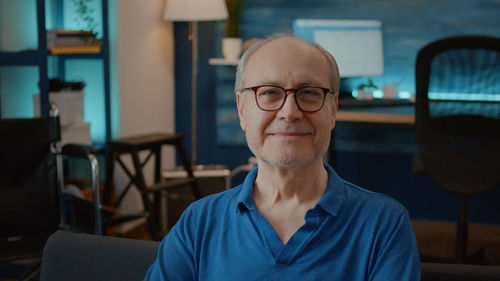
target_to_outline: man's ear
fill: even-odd
[[[236,98],[238,113],[239,118],[240,122],[240,126],[243,131],[247,130],[246,129],[245,120],[244,103],[243,98],[240,91],[236,93]]]
[[[336,120],[336,115],[338,107],[338,99],[339,93],[334,93],[332,99],[332,105],[331,103],[332,108],[331,125],[331,130],[333,130],[335,126]]]

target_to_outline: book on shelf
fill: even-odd
[[[81,30],[71,30],[55,29],[47,30],[47,48],[51,49],[59,47],[70,47],[93,46],[102,46],[102,40],[96,38],[96,34],[92,33],[91,31]]]
[[[68,47],[55,47],[50,49],[50,53],[54,55],[61,54],[83,54],[96,53],[100,53],[102,47],[98,46],[70,46]]]
[[[92,35],[92,31],[88,30],[78,30],[60,29],[51,29],[46,31],[48,32],[48,33],[60,35]]]
[[[64,47],[83,46],[101,46],[102,42],[101,40],[94,38],[71,37],[70,37],[58,37],[55,39],[55,43],[54,47]]]

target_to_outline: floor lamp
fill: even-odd
[[[189,21],[189,38],[192,42],[192,80],[191,97],[192,101],[191,108],[192,117],[191,124],[191,141],[192,165],[195,165],[197,161],[197,92],[198,48],[198,21],[209,21],[222,20],[228,17],[227,9],[224,0],[167,0],[164,13],[164,20],[171,21]]]

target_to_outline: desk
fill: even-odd
[[[337,114],[336,119],[337,123],[335,129],[332,133],[332,142],[329,154],[329,158],[334,162],[337,152],[364,153],[392,154],[413,155],[418,151],[418,145],[415,133],[415,107],[410,105],[403,106],[360,107],[349,107],[339,108]]]
[[[414,106],[392,106],[390,107],[374,107],[352,108],[339,108],[337,113],[336,120],[342,122],[355,122],[378,123],[408,124],[415,124],[415,110]]]
[[[326,159],[344,179],[364,188],[391,196],[403,204],[409,210],[412,217],[427,219],[449,218],[442,214],[436,215],[427,209],[439,210],[426,202],[439,206],[440,200],[426,198],[430,194],[438,198],[442,198],[447,195],[436,194],[435,187],[428,177],[416,174],[412,170],[412,157],[418,150],[418,144],[415,132],[415,106],[402,106],[362,107],[339,108],[336,117],[337,122],[332,135],[332,142]],[[442,200],[453,200],[448,197]]]

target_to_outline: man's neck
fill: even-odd
[[[259,160],[259,168],[253,191],[254,199],[258,210],[261,214],[272,226],[284,245],[285,245],[295,232],[304,224],[306,211],[315,206],[323,194],[327,187],[328,179],[328,174],[322,162],[316,163],[298,168],[277,168]]]
[[[255,181],[254,190],[254,196],[256,200],[267,204],[271,204],[286,201],[294,201],[299,205],[310,205],[314,206],[321,197],[326,189],[328,180],[328,174],[322,162],[318,161],[302,167],[276,167],[268,164],[263,161],[259,161],[259,169],[257,177]]]

